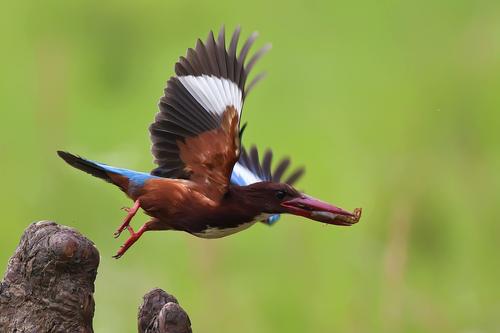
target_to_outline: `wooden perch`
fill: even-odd
[[[92,323],[94,312],[94,283],[99,263],[99,252],[92,242],[75,230],[49,221],[42,221],[31,225],[26,229],[14,254],[9,261],[6,273],[0,285],[0,332],[33,333],[65,333],[69,332],[88,333],[93,332]],[[191,333],[191,327],[188,315],[180,306],[175,298],[160,289],[155,289],[145,295],[139,311],[138,322],[139,333]]]

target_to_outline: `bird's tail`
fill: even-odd
[[[57,151],[57,154],[65,161],[70,165],[91,175],[102,179],[106,181],[111,183],[112,181],[110,177],[103,166],[93,161],[88,160],[64,151]]]
[[[97,177],[120,187],[123,191],[128,192],[130,185],[135,186],[142,186],[147,179],[155,177],[149,174],[110,166],[105,164],[93,161],[62,151],[57,151],[57,154],[70,165],[91,175]]]

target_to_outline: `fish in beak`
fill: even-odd
[[[285,208],[288,213],[301,216],[324,223],[345,226],[349,226],[358,222],[361,216],[362,208],[356,208],[352,213],[322,201],[306,195],[301,195],[301,196],[282,202],[281,205]]]

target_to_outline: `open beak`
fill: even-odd
[[[352,213],[309,196],[303,195],[300,197],[296,198],[280,203],[286,209],[288,213],[305,217],[314,220],[330,224],[345,226],[349,226],[358,222],[361,216],[361,208],[356,208]]]

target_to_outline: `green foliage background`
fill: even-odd
[[[496,1],[298,1],[294,0],[238,2],[225,1],[45,1],[5,1],[0,12],[0,103],[1,201],[0,267],[3,271],[25,227],[32,221],[50,219],[76,228],[95,242],[102,256],[96,287],[95,332],[135,332],[137,307],[144,293],[155,286],[173,292],[189,312],[196,332],[500,332],[499,202],[500,168],[500,3]],[[56,149],[65,149],[102,162],[140,170],[152,169],[147,128],[156,111],[156,104],[176,59],[211,29],[218,29],[223,22],[229,31],[241,23],[244,37],[254,30],[260,31],[259,46],[270,40],[274,48],[257,66],[270,74],[248,97],[243,118],[250,123],[243,142],[272,147],[278,156],[290,154],[296,164],[307,165],[307,173],[298,186],[311,194],[348,209],[363,207],[364,215],[359,224],[350,228],[332,227],[288,216],[271,229],[262,224],[223,240],[201,240],[179,232],[149,233],[119,261],[110,258],[125,239],[114,240],[111,235],[125,214],[118,208],[131,204],[117,189],[70,168],[55,156]],[[137,225],[147,218],[142,214],[133,221]]]

